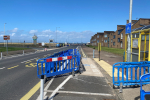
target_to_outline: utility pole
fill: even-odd
[[[131,56],[131,33],[129,33],[128,36],[128,43],[127,56],[127,62],[130,62]],[[130,0],[130,5],[129,18],[129,24],[130,22],[132,27],[132,0]]]
[[[4,36],[5,34],[5,24],[7,23],[4,23]],[[5,39],[4,41],[4,48],[5,46]]]
[[[131,58],[131,33],[129,33],[128,36],[128,43],[127,56],[127,62],[130,62]],[[130,22],[132,27],[132,0],[130,0],[130,4],[129,17],[129,24]],[[131,68],[129,68],[128,72],[129,70],[129,79],[131,76]]]

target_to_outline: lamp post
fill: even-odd
[[[56,43],[57,41],[57,28],[61,28],[60,27],[56,27]]]
[[[127,62],[130,62],[131,60],[131,33],[128,33],[128,43],[127,56]],[[132,27],[132,0],[130,0],[130,4],[129,17],[129,24],[130,22]],[[131,77],[131,68],[129,68],[128,71],[129,72],[128,75],[130,79]]]
[[[5,24],[7,23],[4,23],[4,36],[5,34]],[[4,41],[4,48],[5,46],[5,39]]]

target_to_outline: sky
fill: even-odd
[[[90,40],[91,36],[92,36],[98,32],[111,31],[116,31],[117,27],[117,25],[125,25],[127,20],[129,19],[129,10],[130,0],[0,0],[0,42],[3,42],[4,28],[4,23],[6,23],[5,26],[5,35],[10,35],[10,39],[9,42],[23,42],[25,39],[25,42],[32,42],[32,38],[34,34],[38,36],[37,42],[49,42],[49,39],[54,39],[55,42],[62,42],[79,43],[83,42],[85,43],[90,42]],[[133,0],[132,19],[135,20],[141,18],[150,18],[150,12],[149,14],[150,5],[149,7],[150,1],[150,0]],[[57,32],[56,30],[57,27]],[[57,40],[56,38],[57,35]]]

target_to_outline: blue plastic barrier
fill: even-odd
[[[142,62],[119,62],[114,64],[113,67],[112,75],[113,77],[112,76],[113,80],[113,85],[116,86],[121,86],[122,83],[122,86],[133,85],[140,85],[140,79],[141,75],[148,73],[150,73],[150,67],[149,69],[150,65],[150,61],[146,61]],[[115,77],[114,72],[115,74],[115,70],[117,70],[117,77]],[[121,76],[119,72],[122,72],[122,74]],[[131,69],[130,73],[131,72],[129,76],[129,69],[130,71]],[[148,83],[144,83],[142,84],[146,84]],[[149,82],[150,80],[150,79],[148,80]],[[127,72],[124,72],[125,71]]]
[[[40,79],[42,75],[46,75],[46,77],[49,77],[59,75],[66,73],[72,72],[73,70],[75,71],[79,70],[80,63],[81,57],[80,52],[79,54],[79,50],[78,52],[77,49],[72,49],[64,51],[63,51],[50,56],[46,58],[39,59],[37,62],[37,75]],[[64,59],[62,58],[66,58],[69,57],[69,59]],[[51,61],[52,59],[57,60],[55,61]],[[42,68],[39,68],[40,67]]]
[[[148,73],[149,74],[142,75],[140,78],[140,87],[141,85],[140,92],[140,99],[143,100],[144,100],[145,96],[146,95],[150,95],[150,91],[146,91],[142,90],[142,86],[144,82],[144,84],[147,83],[145,84],[150,84],[150,74]]]

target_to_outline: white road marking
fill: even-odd
[[[29,60],[33,60],[35,59],[31,59]]]
[[[4,69],[6,67],[4,67],[0,68],[0,69]]]
[[[93,95],[106,96],[114,96],[112,94],[100,93],[96,93],[84,92],[71,91],[57,91],[57,93],[66,93],[79,94],[89,95]],[[47,92],[54,92],[56,90],[52,91],[54,90],[47,90]],[[50,99],[49,98],[49,100],[50,100]]]
[[[71,78],[72,78],[72,75],[69,75],[67,79],[66,79],[54,90],[50,96],[50,100],[53,100],[53,98],[60,88]]]

